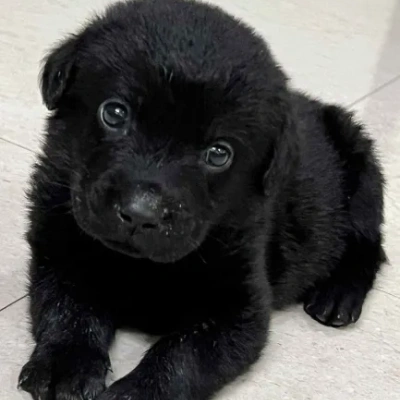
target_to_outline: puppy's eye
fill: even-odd
[[[228,168],[231,164],[233,156],[233,150],[231,146],[227,143],[223,142],[220,142],[213,145],[205,151],[205,161],[210,167],[217,168],[224,168],[224,169]]]
[[[102,123],[107,127],[113,129],[118,129],[123,128],[126,124],[128,120],[130,115],[129,108],[125,103],[119,100],[115,100],[111,99],[113,100],[108,100],[103,103],[102,104],[99,109],[99,117]]]

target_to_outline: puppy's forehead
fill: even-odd
[[[141,130],[149,134],[162,134],[168,137],[177,137],[181,140],[189,139],[203,142],[215,135],[222,129],[224,119],[235,114],[234,110],[238,108],[239,102],[230,82],[232,76],[226,71],[213,70],[213,74],[195,75],[185,68],[184,59],[179,66],[173,63],[160,64],[147,55],[130,47],[122,56],[117,57],[109,53],[105,62],[99,52],[90,47],[85,55],[85,62],[82,66],[82,77],[81,81],[86,87],[81,87],[80,93],[95,108],[108,98],[120,98],[129,104],[132,108],[134,119],[139,123]]]
[[[134,91],[143,96],[155,93],[168,97],[172,95],[182,98],[209,93],[215,98],[218,93],[221,99],[226,97],[228,85],[232,93],[233,85],[240,83],[239,75],[242,80],[246,78],[247,73],[227,56],[223,62],[214,58],[219,52],[213,48],[214,57],[205,49],[213,45],[202,44],[197,52],[189,43],[195,39],[185,38],[184,42],[180,45],[179,50],[175,48],[176,44],[172,38],[166,35],[163,42],[154,37],[154,33],[150,30],[145,34],[146,38],[145,45],[136,37],[137,33],[135,28],[129,27],[122,31],[111,29],[104,31],[91,30],[87,33],[85,43],[81,52],[81,64],[87,73],[102,79],[103,83],[100,87],[128,92]]]
[[[187,7],[184,2],[177,2],[173,9],[163,6],[161,0],[156,7],[145,2],[131,3],[114,7],[104,16],[93,22],[83,33],[84,40],[79,59],[81,67],[79,93],[94,108],[109,97],[120,97],[133,106],[150,131],[158,131],[161,126],[175,135],[190,130],[192,136],[201,137],[211,133],[210,126],[229,125],[224,135],[237,131],[244,131],[245,122],[254,119],[251,114],[258,104],[265,99],[265,92],[274,93],[268,82],[281,82],[275,79],[275,65],[269,69],[271,57],[264,43],[247,28],[233,19],[211,8],[194,3]]]
[[[163,0],[157,1],[147,1],[129,2],[111,7],[104,16],[94,21],[88,28],[86,34],[91,38],[86,42],[91,44],[95,54],[105,63],[109,62],[113,63],[117,59],[125,60],[129,62],[145,58],[157,66],[180,68],[185,75],[194,79],[204,77],[208,78],[215,74],[225,71],[232,65],[240,65],[254,55],[268,54],[267,50],[263,42],[246,27],[217,9],[197,3],[187,2],[167,2],[163,5]]]
[[[135,78],[137,85],[152,84],[159,76],[184,78],[189,82],[214,82],[220,86],[239,83],[238,76],[255,79],[265,73],[266,64],[271,64],[271,58],[265,43],[248,28],[231,17],[212,7],[200,3],[156,0],[121,3],[111,7],[103,16],[93,21],[83,32],[84,53],[83,57],[92,69],[106,68],[123,78],[127,78],[122,86],[127,87]]]

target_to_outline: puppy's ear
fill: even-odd
[[[280,187],[284,187],[293,175],[297,167],[299,158],[299,138],[297,134],[296,125],[293,118],[291,107],[284,106],[284,119],[281,127],[281,131],[275,141],[272,151],[272,156],[269,157],[269,162],[263,177],[263,182],[264,194],[269,197],[270,197],[278,192]]]
[[[77,58],[78,42],[77,38],[71,37],[53,49],[44,61],[45,63],[40,76],[40,86],[43,100],[48,109],[52,110],[58,107],[59,102],[70,84],[72,79],[72,71]]]

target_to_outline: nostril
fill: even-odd
[[[119,218],[124,222],[132,223],[133,221],[132,217],[129,215],[120,210],[119,209],[118,214]]]
[[[131,216],[121,210],[121,208],[119,204],[115,204],[114,207],[115,210],[117,215],[122,222],[132,223],[133,221]]]

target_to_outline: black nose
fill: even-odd
[[[146,229],[155,228],[159,225],[163,217],[163,213],[160,204],[161,200],[159,196],[150,192],[143,192],[135,194],[135,195],[116,205],[117,214],[121,221],[128,225],[135,227],[141,227]]]

